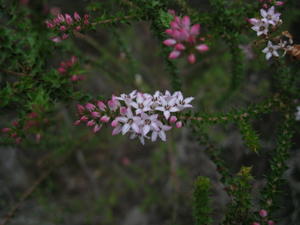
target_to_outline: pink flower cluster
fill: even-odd
[[[169,11],[174,17],[170,24],[170,28],[164,32],[171,37],[163,42],[166,46],[170,46],[174,48],[169,55],[169,59],[175,59],[181,56],[183,52],[187,52],[188,56],[188,62],[192,64],[196,62],[196,52],[204,53],[210,49],[206,44],[202,43],[205,39],[203,37],[199,37],[200,31],[200,24],[196,24],[192,25],[189,16],[185,16],[182,18],[176,16],[174,11]]]
[[[259,2],[262,6],[262,7],[266,9],[273,5],[277,6],[281,6],[284,5],[284,2],[282,1],[266,0],[259,0]]]
[[[87,14],[84,15],[83,18],[76,12],[74,12],[73,18],[71,15],[67,14],[63,15],[61,14],[57,15],[57,17],[52,20],[49,20],[45,21],[47,28],[51,29],[56,33],[58,33],[58,35],[51,38],[52,42],[60,42],[68,38],[70,33],[74,31],[81,31],[83,27],[89,25],[89,15]]]
[[[72,67],[76,64],[78,60],[76,56],[72,56],[70,60],[66,61],[62,61],[60,64],[60,67],[56,70],[62,75],[66,75],[70,74],[71,77],[70,78],[71,81],[74,82],[82,80],[86,79],[85,78],[85,76],[81,75],[73,74]]]
[[[41,133],[37,132],[37,128],[41,125],[41,122],[46,123],[49,121],[47,119],[42,121],[40,119],[37,113],[36,112],[32,112],[27,114],[25,118],[21,121],[20,119],[12,122],[12,126],[8,127],[2,128],[2,133],[4,133],[15,140],[15,141],[18,145],[22,140],[22,137],[26,134],[30,133],[30,132],[34,134],[35,136],[36,141],[39,142],[41,138]]]
[[[261,209],[258,213],[261,219],[261,221],[259,222],[253,222],[252,225],[264,225],[262,224],[271,225],[275,225],[275,222],[273,220],[269,220],[268,217],[268,213],[265,209]]]
[[[178,118],[179,112],[187,108],[191,108],[193,106],[189,103],[195,98],[192,97],[184,98],[181,92],[178,91],[172,94],[167,90],[164,94],[157,90],[153,95],[146,93],[140,93],[135,90],[128,94],[122,94],[119,96],[113,96],[106,104],[102,101],[98,101],[94,103],[88,103],[85,105],[77,105],[78,114],[80,118],[73,124],[78,125],[81,123],[85,123],[88,127],[92,127],[94,133],[98,132],[104,124],[110,123],[113,128],[112,135],[116,135],[122,132],[122,135],[129,134],[131,139],[138,138],[143,145],[145,143],[145,139],[149,139],[153,142],[159,138],[164,141],[166,141],[166,131],[172,130],[172,125],[178,128],[182,127],[183,123]]]

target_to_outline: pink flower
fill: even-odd
[[[82,116],[80,119],[80,121],[86,122],[88,119],[88,117],[86,116]]]
[[[283,1],[276,1],[275,4],[277,6],[281,6],[285,4]]]
[[[120,105],[119,101],[118,101],[114,95],[113,95],[111,100],[108,101],[108,105],[110,109],[110,110],[115,111],[116,111],[116,110]]]
[[[65,26],[61,26],[60,29],[62,31],[66,31],[67,28]]]

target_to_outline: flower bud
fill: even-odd
[[[268,214],[266,210],[262,209],[259,211],[259,215],[262,217],[266,217]]]
[[[181,128],[183,125],[181,121],[177,121],[179,122],[176,122],[176,128]]]
[[[197,46],[196,45],[196,49],[201,53],[205,52],[209,50],[209,47],[205,44],[201,44]]]
[[[180,51],[174,50],[169,54],[169,59],[175,59],[179,57],[181,53]]]
[[[76,21],[80,21],[81,19],[80,15],[75,11],[74,14],[74,18]]]
[[[171,116],[169,120],[170,123],[175,123],[177,121],[177,117],[175,116]]]
[[[188,61],[190,64],[194,64],[196,62],[196,58],[195,53],[194,55],[193,53],[188,56]]]
[[[168,39],[164,41],[163,44],[165,44],[167,46],[172,46],[176,44],[176,40],[172,39]]]

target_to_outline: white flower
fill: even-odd
[[[268,26],[269,28],[269,23],[266,22],[262,20],[257,20],[255,21],[251,24],[255,25],[250,28],[257,32],[257,36],[263,35],[261,34],[267,35],[269,31]]]
[[[155,129],[152,133],[151,138],[152,142],[156,141],[157,139],[158,136],[162,141],[166,141],[166,136],[165,131],[167,131],[171,129],[173,127],[165,125],[164,124],[160,122],[159,125],[160,125],[158,130],[155,131]]]
[[[156,110],[161,111],[162,111],[166,119],[169,119],[171,112],[177,112],[181,110],[177,109],[179,108],[175,106],[177,98],[170,96],[163,96],[160,98],[161,104],[161,105],[156,108]]]
[[[124,101],[127,106],[130,106],[131,102],[133,102],[133,101],[136,97],[136,95],[137,91],[135,90],[133,91],[129,94],[130,95],[124,94],[124,93],[119,96],[121,97],[117,97],[115,98],[121,101]]]
[[[263,9],[260,10],[261,15],[263,18],[262,20],[265,22],[274,26],[280,22],[281,22],[280,17],[281,14],[279,13],[275,13],[275,8],[273,5],[272,7],[267,10],[267,11]]]
[[[144,96],[144,94],[140,93],[138,93],[136,97],[136,102],[131,102],[130,105],[136,109],[135,113],[137,114],[141,114],[142,112],[146,112],[151,110],[152,100],[152,98],[148,96]]]
[[[145,136],[152,130],[159,130],[159,125],[161,122],[156,118],[158,118],[158,114],[150,115],[143,113],[141,115],[141,125],[140,129],[143,135]]]
[[[188,103],[190,103],[194,98],[193,97],[189,97],[184,99],[184,98],[181,92],[177,92],[177,97],[176,104],[179,110],[182,110],[186,108],[192,108],[192,105]]]
[[[124,124],[123,125],[120,131],[118,132],[122,131],[123,136],[125,134],[132,129],[134,132],[139,133],[140,131],[139,126],[141,119],[141,118],[137,116],[133,116],[131,109],[127,109],[127,112],[125,116],[121,117],[117,117],[116,120],[122,124]],[[120,129],[118,126],[114,129]]]
[[[272,56],[279,57],[279,55],[277,51],[279,48],[280,50],[280,46],[276,45],[273,45],[271,41],[268,41],[268,44],[266,48],[265,49],[264,48],[262,52],[266,54],[266,59],[269,60]]]
[[[149,139],[150,138],[139,133],[133,133],[130,135],[130,139],[136,139],[134,138],[138,137],[140,141],[144,146],[145,142],[145,138]]]

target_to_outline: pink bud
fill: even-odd
[[[100,130],[102,126],[97,124],[96,124],[93,129],[93,132],[96,133]]]
[[[179,43],[175,45],[175,49],[179,51],[182,51],[186,49],[184,45],[181,43]]]
[[[18,121],[14,121],[13,120],[12,125],[16,127],[17,125],[18,127],[19,123]]]
[[[266,217],[268,214],[266,210],[262,209],[259,211],[259,215],[262,217]]]
[[[171,116],[169,120],[170,123],[175,123],[177,121],[177,117],[175,116]]]
[[[246,20],[248,21],[248,22],[253,25],[257,23],[259,20],[255,18],[250,18]]]
[[[263,4],[263,8],[268,9],[268,7],[269,9],[268,4],[264,3],[266,4]]]
[[[259,225],[261,224],[257,222],[253,222],[252,225]]]
[[[105,115],[101,117],[100,121],[105,123],[109,122],[110,118],[107,116]]]
[[[47,28],[51,29],[54,28],[55,25],[51,22],[49,21],[45,21],[45,25],[46,23]]]
[[[28,114],[27,117],[33,119],[38,117],[38,114],[36,112],[32,112]]]
[[[95,125],[95,121],[93,120],[89,120],[91,121],[88,121],[86,125],[89,127],[94,126]]]
[[[79,114],[82,114],[85,110],[84,106],[83,106],[79,104],[77,104],[77,110]]]
[[[50,40],[56,43],[58,43],[62,41],[63,40],[59,37],[51,37]]]
[[[76,26],[75,30],[78,31],[82,30],[81,29],[81,26]]]
[[[17,137],[17,133],[12,133],[11,136],[12,138],[16,138]]]
[[[25,5],[27,5],[29,2],[29,0],[19,0],[20,4]]]
[[[39,143],[41,138],[41,134],[39,133],[37,133],[35,139],[37,140],[35,141]]]
[[[10,132],[11,130],[11,128],[3,128],[2,131],[4,133]]]
[[[72,67],[77,61],[78,60],[76,56],[72,56],[70,60],[71,64]]]
[[[112,128],[113,127],[116,127],[118,125],[118,121],[117,120],[113,120],[111,123]]]
[[[74,14],[74,18],[76,21],[80,21],[81,19],[80,15],[75,11]]]
[[[180,51],[174,50],[169,54],[169,59],[175,59],[179,57],[181,53]]]
[[[177,15],[176,14],[175,10],[171,9],[169,9],[168,12],[170,14],[173,16]]]
[[[194,55],[193,53],[188,56],[188,61],[190,64],[194,64],[196,62],[196,58],[195,53]]]
[[[21,137],[17,137],[15,140],[16,144],[20,144],[22,140],[22,138]]]
[[[165,33],[171,36],[173,34],[173,30],[172,29],[168,29],[164,31],[166,32]]]
[[[69,36],[69,35],[64,33],[61,38],[63,39],[61,40],[66,40]]]
[[[88,102],[85,106],[86,109],[90,111],[90,112],[95,110],[96,106],[93,104],[89,103]]]
[[[89,24],[89,16],[90,15],[86,14],[84,16],[84,23],[85,25]]]
[[[80,121],[86,122],[88,119],[88,117],[86,116],[82,116],[80,119]]]
[[[110,110],[114,111],[118,108],[119,104],[119,102],[114,95],[113,97],[112,95],[112,99],[108,101],[108,105],[110,109]]]
[[[209,50],[209,47],[205,44],[201,44],[197,46],[196,45],[196,49],[201,53],[205,52]]]
[[[200,24],[196,24],[192,26],[190,31],[191,35],[197,36],[198,34],[199,36],[200,30]]]
[[[96,111],[92,112],[91,111],[91,116],[95,118],[99,118],[100,117],[100,113]]]
[[[177,121],[179,122],[176,122],[176,128],[181,128],[183,125],[181,121]]]
[[[65,22],[65,17],[61,14],[59,14],[56,19],[59,21],[56,21],[60,23]]]
[[[76,120],[74,123],[75,126],[78,126],[80,124],[81,120]]]
[[[72,82],[75,82],[79,80],[79,79],[78,75],[72,75],[70,79],[71,79]]]
[[[65,72],[68,70],[64,69],[66,68],[60,67],[56,70],[61,74],[67,73]]]
[[[66,29],[66,27],[65,26],[61,26],[60,29],[61,31],[65,31]]]
[[[123,157],[122,159],[122,163],[125,167],[126,166],[130,165],[131,162],[128,157]]]
[[[123,106],[123,107],[120,108],[120,113],[122,116],[126,115],[127,111],[127,108]]]
[[[164,41],[163,44],[167,46],[174,46],[172,45],[176,44],[176,40],[172,39],[168,39]]]
[[[98,108],[102,111],[105,111],[106,110],[106,106],[102,101],[98,101],[97,104]]]
[[[276,1],[275,4],[277,6],[281,6],[285,4],[283,1]]]
[[[270,220],[266,223],[269,225],[275,225],[275,222],[271,220]]]
[[[71,25],[73,23],[73,19],[72,18],[69,14],[65,14],[65,19],[67,24]]]

